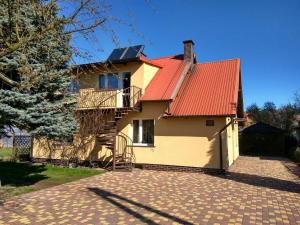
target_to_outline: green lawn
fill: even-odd
[[[10,159],[12,156],[12,148],[0,148],[0,159]]]
[[[76,180],[82,178],[104,173],[104,170],[93,169],[85,168],[64,168],[51,165],[46,165],[26,163],[15,162],[5,161],[0,161],[0,175],[2,186],[0,189],[0,201],[7,198],[17,195],[53,186]]]

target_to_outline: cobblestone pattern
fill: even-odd
[[[263,159],[256,157],[240,157],[235,164],[226,175],[212,175],[199,173],[170,172],[142,170],[136,169],[132,172],[110,172],[70,183],[22,195],[7,202],[0,208],[0,224],[102,224],[219,224],[300,224],[300,184],[299,177],[295,175],[299,168],[289,161],[267,158]]]

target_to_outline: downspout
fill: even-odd
[[[223,153],[222,138],[222,133],[227,127],[231,125],[234,121],[233,117],[230,117],[230,122],[223,127],[218,133],[219,137],[220,149],[220,169],[223,170],[224,170],[223,167]]]

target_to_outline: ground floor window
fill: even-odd
[[[132,123],[133,129],[133,140],[134,144],[154,145],[154,120],[133,120],[133,125]]]

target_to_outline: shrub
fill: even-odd
[[[298,162],[300,163],[300,147],[296,147],[298,148],[294,151],[294,159]]]

